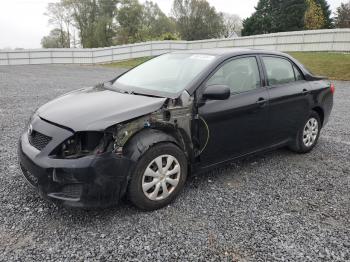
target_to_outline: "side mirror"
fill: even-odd
[[[204,99],[213,100],[225,100],[229,98],[230,96],[230,90],[228,86],[224,85],[212,85],[207,87],[206,86],[205,92],[204,90],[203,97]]]

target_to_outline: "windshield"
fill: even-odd
[[[176,94],[185,89],[188,84],[204,69],[212,62],[215,57],[210,55],[194,54],[166,54],[150,60],[131,70],[120,77],[113,83],[114,86],[130,92],[166,94]]]

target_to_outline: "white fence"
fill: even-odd
[[[154,56],[172,51],[192,49],[235,47],[251,48],[284,51],[320,51],[343,52],[350,52],[350,29],[330,29],[328,30],[320,30],[289,32],[278,33],[236,38],[234,39],[218,39],[194,41],[155,41],[135,44],[116,46],[106,48],[78,49],[35,49],[8,51],[0,51],[0,65],[16,65],[39,64],[86,64],[105,63],[133,58],[148,56]]]

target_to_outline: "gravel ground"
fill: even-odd
[[[337,82],[334,110],[329,124],[323,131],[318,145],[311,154],[304,155],[294,154],[285,149],[234,163],[226,167],[203,175],[190,177],[182,194],[171,206],[154,212],[140,212],[128,204],[112,209],[91,211],[60,209],[40,198],[24,181],[17,165],[16,150],[17,140],[33,110],[49,100],[65,92],[112,78],[119,70],[85,66],[20,66],[0,67],[0,244],[0,261],[21,260],[31,261],[46,260],[154,260],[165,261],[170,260],[193,261],[205,260],[246,261],[288,260],[293,261],[350,261],[350,155],[350,82]]]

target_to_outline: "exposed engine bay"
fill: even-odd
[[[185,90],[179,99],[168,99],[162,108],[155,112],[132,120],[125,123],[118,124],[106,130],[107,132],[111,132],[113,134],[114,144],[113,146],[116,153],[122,154],[123,148],[135,134],[145,129],[154,129],[164,131],[164,132],[173,136],[184,150],[188,157],[199,152],[197,144],[193,137],[193,122],[196,118],[196,114],[193,110],[193,99]]]

